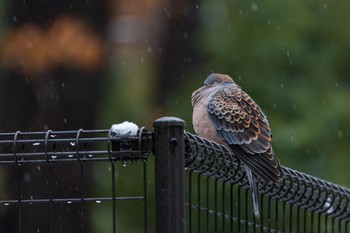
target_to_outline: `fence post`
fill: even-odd
[[[184,132],[185,122],[179,118],[171,117],[162,117],[154,122],[154,143],[155,165],[155,178],[156,224],[156,233],[185,233],[185,195],[184,172],[185,161],[184,160]]]

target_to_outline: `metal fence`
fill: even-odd
[[[162,118],[154,122],[154,132],[148,132],[142,127],[136,136],[121,137],[113,134],[111,130],[90,130],[31,132],[0,133],[0,232],[51,232],[165,232],[169,233],[198,232],[348,232],[350,216],[350,190],[297,171],[284,167],[285,179],[280,183],[274,184],[261,181],[259,185],[261,204],[261,217],[256,219],[252,211],[250,190],[244,171],[239,160],[224,147],[184,131],[184,122],[176,118]],[[128,190],[128,182],[133,187]]]

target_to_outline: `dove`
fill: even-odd
[[[282,180],[284,175],[280,162],[274,153],[271,146],[272,135],[268,120],[260,108],[251,97],[238,86],[229,75],[213,73],[206,78],[202,87],[193,92],[191,99],[193,110],[193,114],[192,118],[194,131],[199,136],[223,145],[226,147],[243,162],[249,184],[252,191],[253,212],[258,219],[260,214],[259,207],[259,192],[258,188],[259,180],[262,179],[267,182],[278,182]]]

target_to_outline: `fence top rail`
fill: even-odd
[[[120,137],[112,134],[109,129],[95,130],[78,130],[60,131],[22,132],[0,133],[0,165],[12,164],[73,162],[102,161],[118,160],[123,161],[134,160],[144,160],[153,153],[153,133],[141,128],[137,135]],[[275,183],[260,181],[259,186],[260,193],[291,205],[308,209],[313,212],[323,213],[328,216],[348,221],[350,220],[350,190],[346,188],[283,166],[285,177],[280,183]],[[249,188],[244,169],[238,158],[225,147],[192,134],[185,131],[185,168],[191,173],[206,176],[230,184],[245,188]]]
[[[13,164],[42,163],[82,162],[95,161],[104,161],[117,160],[126,161],[130,160],[134,161],[147,158],[152,153],[153,145],[153,138],[151,132],[147,132],[144,128],[140,128],[136,136],[120,136],[114,135],[112,131],[108,129],[92,130],[84,130],[84,129],[64,131],[54,131],[50,130],[38,132],[21,132],[21,131],[6,133],[0,133],[0,164]]]

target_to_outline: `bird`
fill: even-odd
[[[223,145],[227,148],[243,162],[248,182],[252,192],[252,202],[254,215],[258,218],[260,214],[259,207],[259,194],[258,185],[261,178],[267,182],[280,182],[284,177],[284,173],[279,160],[274,153],[271,143],[272,139],[272,133],[266,116],[261,109],[252,98],[238,86],[229,75],[225,74],[213,73],[206,78],[203,86],[193,92],[191,99],[193,110],[192,120],[194,132],[199,136]]]

